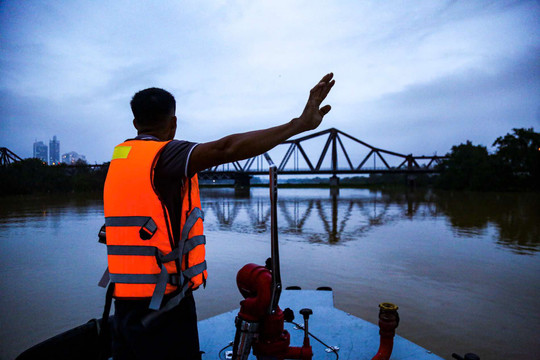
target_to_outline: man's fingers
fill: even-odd
[[[322,83],[326,83],[328,82],[332,79],[333,75],[332,71],[331,73],[329,73],[324,76],[323,77],[320,81],[319,83],[324,82]]]
[[[333,86],[334,86],[335,82],[335,80],[332,80],[323,88],[321,96],[322,98],[322,100],[324,100],[330,91]]]
[[[316,85],[310,92],[310,98],[312,98],[320,103],[325,99],[328,94],[335,83],[335,80],[333,80],[328,83],[321,82]]]
[[[320,104],[327,96],[331,89],[334,85],[335,84],[335,80],[333,80],[328,83],[325,83],[321,82],[316,86],[312,89],[310,96],[312,98]]]
[[[326,105],[320,109],[320,113],[324,116],[331,110],[331,106],[330,105]]]
[[[313,93],[317,91],[322,89],[329,84],[330,81],[333,77],[333,73],[329,73],[324,76],[323,77],[319,82],[319,83],[312,88],[310,92],[311,93]],[[332,83],[336,82],[332,80]]]

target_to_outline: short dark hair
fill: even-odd
[[[158,129],[165,125],[170,116],[174,115],[176,106],[175,100],[172,94],[165,90],[153,87],[138,92],[134,95],[130,103],[133,114],[137,125],[145,129]]]

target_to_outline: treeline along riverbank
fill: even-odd
[[[448,159],[439,165],[440,175],[435,183],[437,187],[445,189],[466,190],[540,190],[540,133],[534,132],[533,128],[523,129],[513,129],[513,133],[497,138],[492,145],[497,148],[494,153],[490,155],[486,146],[474,145],[469,141],[464,144],[453,146]]]
[[[540,133],[534,132],[534,128],[526,129],[522,128],[497,138],[492,145],[496,149],[491,155],[484,145],[473,145],[470,141],[452,147],[447,159],[438,166],[439,175],[414,175],[416,186],[430,186],[450,190],[501,191],[540,191]],[[102,191],[108,168],[108,162],[102,166],[92,167],[80,162],[77,166],[60,165],[56,166],[47,166],[37,159],[25,159],[0,168],[0,195],[10,195],[44,193],[75,192]],[[340,187],[370,187],[407,184],[407,174],[390,174],[378,175],[374,174],[368,177],[359,176],[340,179]],[[292,179],[284,186],[293,187],[328,187],[328,179],[316,178],[312,179]],[[252,185],[257,186],[255,180]]]
[[[13,195],[47,193],[85,192],[98,191],[102,191],[108,168],[108,164],[104,164],[103,166],[91,167],[85,163],[81,162],[74,166],[69,166],[65,164],[54,166],[48,166],[38,159],[26,159],[9,164],[4,167],[0,167],[0,195]]]

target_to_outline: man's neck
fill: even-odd
[[[148,131],[139,131],[137,137],[147,136],[155,138],[161,141],[165,141],[170,140],[168,135],[165,135],[165,134]]]

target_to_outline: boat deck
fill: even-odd
[[[313,310],[313,314],[309,320],[309,331],[328,345],[339,347],[339,360],[371,360],[379,348],[379,327],[334,307],[332,291],[300,290],[284,290],[281,295],[280,304],[281,309],[290,308],[295,312],[295,322],[303,324],[303,320],[298,311],[303,308],[309,308]],[[237,309],[199,322],[200,349],[205,352],[203,359],[207,360],[219,359],[219,351],[234,340],[235,331],[234,320],[240,309]],[[442,358],[396,334],[391,360],[441,360]],[[336,359],[336,355],[332,352],[326,352],[326,347],[310,337],[314,360]],[[296,329],[293,324],[285,323],[285,328],[291,335],[291,346],[301,346],[303,338],[303,330]],[[225,359],[225,350],[222,354],[222,359]],[[257,359],[252,354],[249,359]],[[233,350],[230,346],[227,351]]]

